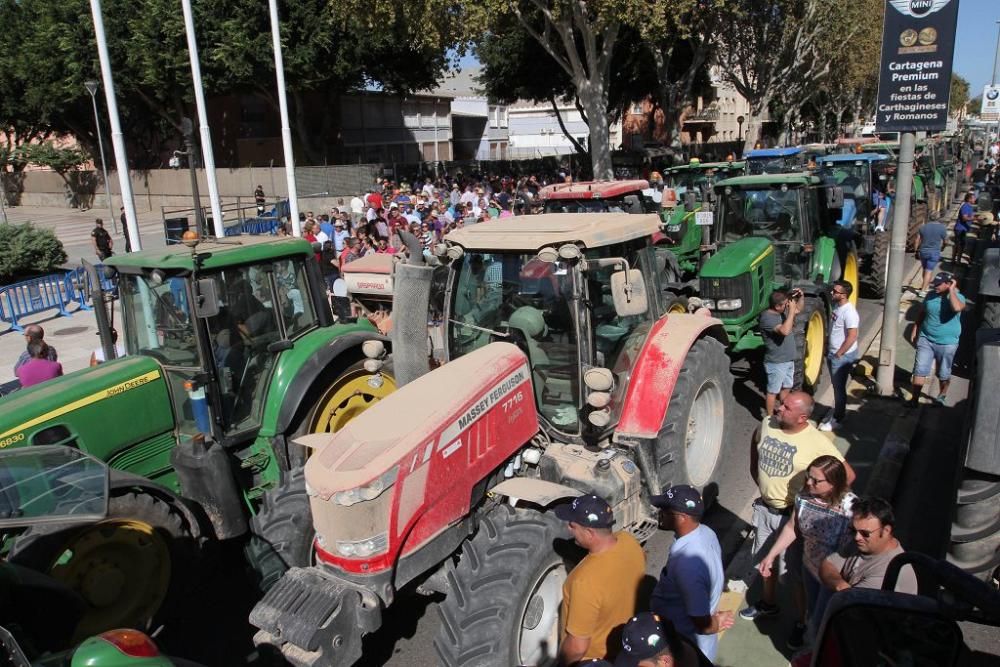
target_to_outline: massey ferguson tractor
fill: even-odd
[[[556,504],[593,491],[614,508],[615,527],[646,541],[658,527],[649,497],[678,482],[704,486],[713,480],[732,419],[732,381],[721,322],[706,316],[666,313],[659,266],[649,239],[662,223],[657,215],[557,214],[494,221],[451,232],[435,250],[437,260],[449,270],[445,293],[446,363],[428,372],[426,345],[426,305],[434,268],[416,264],[398,263],[394,276],[393,365],[399,388],[332,435],[309,434],[295,441],[312,451],[304,470],[316,531],[314,566],[291,568],[253,609],[257,645],[273,647],[295,666],[349,665],[362,658],[362,636],[380,627],[384,611],[397,597],[428,591],[443,593],[441,630],[435,641],[439,665],[509,666],[551,664],[558,648],[561,590],[572,555],[567,533],[551,510]],[[380,343],[366,343],[367,369],[377,371],[385,355]],[[422,263],[419,245],[409,255]]]

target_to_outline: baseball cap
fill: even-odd
[[[669,488],[663,495],[655,495],[650,498],[651,504],[661,509],[668,509],[700,518],[704,510],[704,505],[701,495],[694,487],[687,485],[677,485]]]
[[[637,667],[640,661],[651,658],[669,648],[665,629],[660,617],[651,612],[643,612],[631,618],[625,625],[622,631],[622,649],[619,653],[614,663],[614,667]]]
[[[594,494],[587,494],[573,499],[573,501],[556,506],[555,515],[562,520],[575,523],[585,527],[596,528],[610,528],[613,523],[613,514],[610,506],[605,500]]]
[[[575,663],[578,667],[582,666],[591,667],[614,667],[612,663],[606,660],[597,658],[591,658]]]
[[[934,278],[931,284],[934,288],[942,284],[950,283],[951,281],[955,279],[954,275],[948,272],[939,272]]]

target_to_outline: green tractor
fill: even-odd
[[[87,526],[39,525],[3,545],[7,559],[49,575],[75,589],[88,605],[75,634],[80,638],[118,627],[146,628],[156,620],[173,618],[193,582],[204,547],[218,540],[241,540],[264,589],[289,566],[309,563],[312,538],[311,518],[301,470],[308,453],[290,440],[309,432],[333,432],[396,388],[385,364],[384,337],[367,321],[335,325],[312,246],[304,240],[259,238],[233,242],[185,240],[185,244],[112,257],[105,264],[116,271],[126,357],[114,358],[105,308],[96,308],[108,361],[5,397],[0,415],[0,447],[66,444],[107,463],[114,472],[107,518]],[[98,292],[94,304],[105,302]]]
[[[696,224],[698,212],[710,212],[706,204],[710,196],[712,186],[715,181],[742,174],[747,164],[742,161],[712,162],[705,163],[693,158],[688,164],[672,167],[664,171],[665,188],[675,191],[678,204],[674,209],[664,208],[663,213],[665,226],[662,235],[656,237],[658,246],[665,247],[676,257],[681,273],[678,279],[690,278],[696,275],[701,255],[701,247],[703,242],[702,227]]]
[[[715,253],[704,262],[699,273],[697,292],[685,296],[695,296],[723,322],[732,355],[742,355],[764,347],[757,321],[773,289],[794,287],[803,290],[806,300],[795,330],[801,361],[796,370],[796,386],[816,387],[821,375],[826,343],[829,302],[828,285],[835,279],[846,279],[854,288],[851,299],[856,303],[859,279],[857,254],[849,244],[838,252],[836,238],[836,221],[840,213],[836,193],[829,192],[818,177],[807,173],[742,176],[720,181],[713,186],[717,201],[713,231]]]
[[[816,172],[827,186],[840,186],[845,199],[845,211],[848,204],[853,212],[854,244],[858,251],[862,277],[874,295],[880,298],[884,297],[887,277],[892,217],[892,208],[889,208],[883,231],[877,231],[873,195],[875,189],[885,192],[888,187],[888,156],[876,153],[844,153],[829,155],[818,159]]]

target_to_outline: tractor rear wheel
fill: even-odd
[[[795,366],[794,387],[813,390],[818,386],[824,363],[827,340],[827,320],[826,311],[823,301],[816,297],[806,297],[802,311],[795,318],[795,336],[798,359]]]
[[[728,426],[731,422],[732,378],[729,359],[724,345],[712,337],[704,337],[695,342],[688,352],[678,376],[656,444],[657,468],[664,488],[674,484],[689,484],[700,489],[713,480],[724,445],[728,440]]]
[[[1000,328],[1000,301],[994,300],[989,300],[984,303],[981,321],[981,328]]]
[[[928,221],[928,204],[925,202],[915,202],[911,204],[911,213],[908,223],[906,251],[910,252],[916,250],[916,239],[920,227]]]
[[[77,643],[88,636],[119,627],[146,629],[177,614],[189,588],[194,584],[195,562],[198,557],[198,546],[182,514],[161,498],[138,490],[110,497],[107,517],[102,521],[84,526],[67,527],[56,525],[32,527],[15,541],[9,560],[51,576],[79,594],[86,603],[84,614],[76,628],[75,639]]]
[[[559,640],[562,587],[568,572],[567,564],[553,546],[555,539],[565,537],[564,524],[551,514],[500,505],[483,517],[476,534],[464,543],[458,563],[446,565],[447,595],[439,606],[441,626],[434,644],[439,664],[449,667],[508,667],[512,665],[555,665]]]
[[[885,296],[888,272],[888,268],[890,251],[890,232],[877,232],[874,241],[874,249],[871,259],[871,267],[870,276],[872,292],[876,298],[882,298]]]

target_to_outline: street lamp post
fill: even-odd
[[[99,85],[99,81],[95,80],[86,80],[84,84],[92,99],[99,149],[104,186],[109,212],[109,216],[111,220],[115,234],[119,234],[117,219],[114,212],[112,196],[110,190],[107,168],[106,164],[100,120],[96,100],[96,95]]]
[[[738,115],[736,119],[738,126],[738,140],[741,144],[743,140],[742,130],[742,126],[746,118],[742,115]]]
[[[182,120],[182,132],[185,144],[185,151],[174,151],[174,156],[183,155],[187,159],[190,177],[194,207],[195,226],[199,238],[203,238],[205,234],[206,222],[203,209],[201,204],[199,187],[196,168],[196,158],[197,154],[194,149],[193,132],[193,121],[185,116]]]

